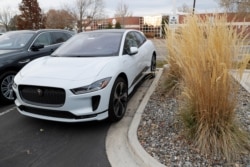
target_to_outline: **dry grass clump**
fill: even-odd
[[[168,26],[167,30],[168,36],[167,41],[167,45],[169,53],[168,61],[170,65],[170,75],[174,78],[174,82],[181,83],[182,89],[180,108],[180,115],[186,130],[187,134],[197,147],[203,154],[223,155],[228,160],[234,160],[238,154],[250,150],[250,142],[249,137],[246,132],[242,129],[239,123],[236,119],[235,111],[237,99],[237,92],[239,85],[233,79],[230,74],[230,69],[234,69],[240,66],[234,62],[236,56],[239,51],[239,47],[243,42],[241,34],[237,34],[233,26],[226,25],[226,16],[215,16],[212,23],[208,17],[202,19],[196,16],[187,16],[185,25],[182,29],[180,33],[174,33]],[[246,63],[242,63],[238,70],[242,73],[242,69],[246,68],[247,60]]]

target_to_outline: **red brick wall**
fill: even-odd
[[[236,30],[240,32],[242,30],[243,26],[245,27],[245,34],[248,35],[249,40],[250,38],[250,13],[244,14],[232,13],[228,13],[227,16],[227,21],[231,23],[236,23],[238,24],[234,27],[238,29]],[[182,24],[185,22],[185,17],[188,15],[179,15],[179,23]],[[213,16],[216,14],[210,13],[208,14],[196,14],[202,18],[204,18],[208,16]],[[221,16],[225,14],[223,13],[219,13],[215,15],[221,15]],[[245,25],[244,25],[244,24],[247,24],[249,25]]]

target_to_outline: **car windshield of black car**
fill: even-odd
[[[7,33],[9,34],[4,34],[0,36],[0,50],[9,49],[18,49],[24,47],[29,41],[32,38],[33,34],[31,33]]]

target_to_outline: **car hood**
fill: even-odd
[[[13,52],[13,50],[0,50],[0,55],[3,54]]]
[[[111,61],[112,57],[89,58],[73,57],[54,57],[46,56],[48,57],[43,57],[36,60],[32,62],[23,68],[20,73],[22,77],[35,78],[40,78],[57,79],[74,81],[90,79],[92,78],[94,79],[104,67],[107,63]]]

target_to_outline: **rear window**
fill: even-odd
[[[55,44],[64,42],[68,40],[72,35],[68,34],[69,33],[59,32],[53,32],[51,33],[53,38],[52,44]]]

